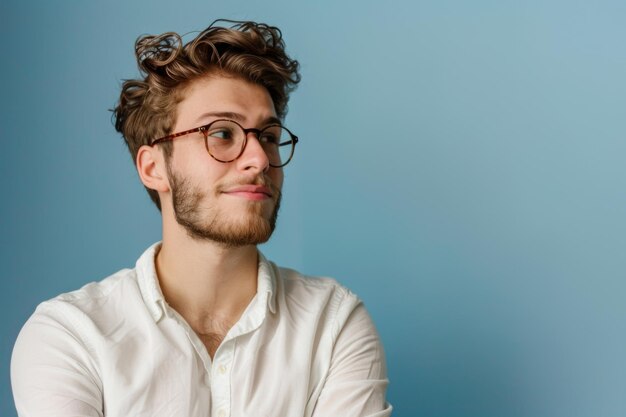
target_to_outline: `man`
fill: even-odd
[[[245,21],[228,28],[212,25],[184,46],[177,33],[140,37],[135,48],[142,79],[125,81],[115,113],[116,128],[123,136],[135,162],[139,177],[162,214],[163,239],[141,255],[135,267],[41,304],[19,334],[12,357],[12,382],[18,414],[22,417],[49,416],[218,416],[324,416],[389,416],[392,408],[384,401],[387,382],[383,351],[374,326],[358,297],[329,278],[308,278],[294,271],[277,267],[258,252],[256,245],[268,240],[274,228],[280,202],[284,166],[291,160],[298,138],[282,125],[289,95],[299,81],[298,62],[287,57],[279,29]]]

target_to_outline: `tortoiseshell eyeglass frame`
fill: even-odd
[[[289,163],[293,157],[295,151],[295,147],[300,139],[288,129],[280,124],[271,124],[261,129],[253,128],[245,128],[235,121],[228,119],[217,119],[205,125],[172,134],[153,140],[150,144],[150,147],[167,141],[171,141],[179,137],[198,132],[202,133],[205,138],[205,147],[210,156],[218,162],[227,163],[232,162],[239,158],[243,153],[246,147],[249,133],[254,133],[257,139],[261,137],[263,132],[268,129],[274,127],[279,127],[287,132],[290,136],[290,140],[278,144],[278,147],[283,146],[291,145],[291,150],[286,161],[279,165],[275,165],[270,162],[270,166],[274,168],[279,168],[283,167]],[[218,122],[224,122],[224,121],[232,123],[240,127],[244,134],[244,139],[240,150],[238,154],[235,158],[228,160],[223,160],[219,159],[212,154],[209,148],[207,139],[209,130],[212,125]]]

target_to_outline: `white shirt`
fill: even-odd
[[[158,417],[303,417],[391,416],[391,407],[385,401],[387,381],[384,355],[378,334],[362,303],[355,295],[332,279],[305,277],[292,270],[277,267],[259,254],[257,293],[239,320],[229,331],[211,360],[203,343],[181,316],[167,304],[160,289],[154,266],[154,257],[159,247],[158,243],[148,249],[137,261],[135,269],[123,270],[101,281],[41,303],[21,331],[13,351],[11,374],[15,403],[20,417],[76,417],[81,416]]]

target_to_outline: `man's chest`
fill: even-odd
[[[199,335],[189,329],[173,327],[163,333],[160,340],[144,341],[149,349],[131,349],[127,346],[119,346],[117,357],[109,357],[116,365],[103,370],[105,416],[213,416],[262,416],[293,415],[304,416],[316,399],[330,362],[330,350],[324,353],[313,335],[276,328],[264,328],[226,340],[223,335]]]

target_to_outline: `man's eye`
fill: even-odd
[[[274,144],[278,144],[279,140],[279,136],[271,132],[265,132],[259,137],[259,141],[263,143]]]
[[[209,132],[209,136],[213,138],[225,140],[232,140],[234,136],[232,130],[226,129],[217,129],[219,130],[214,130]]]

